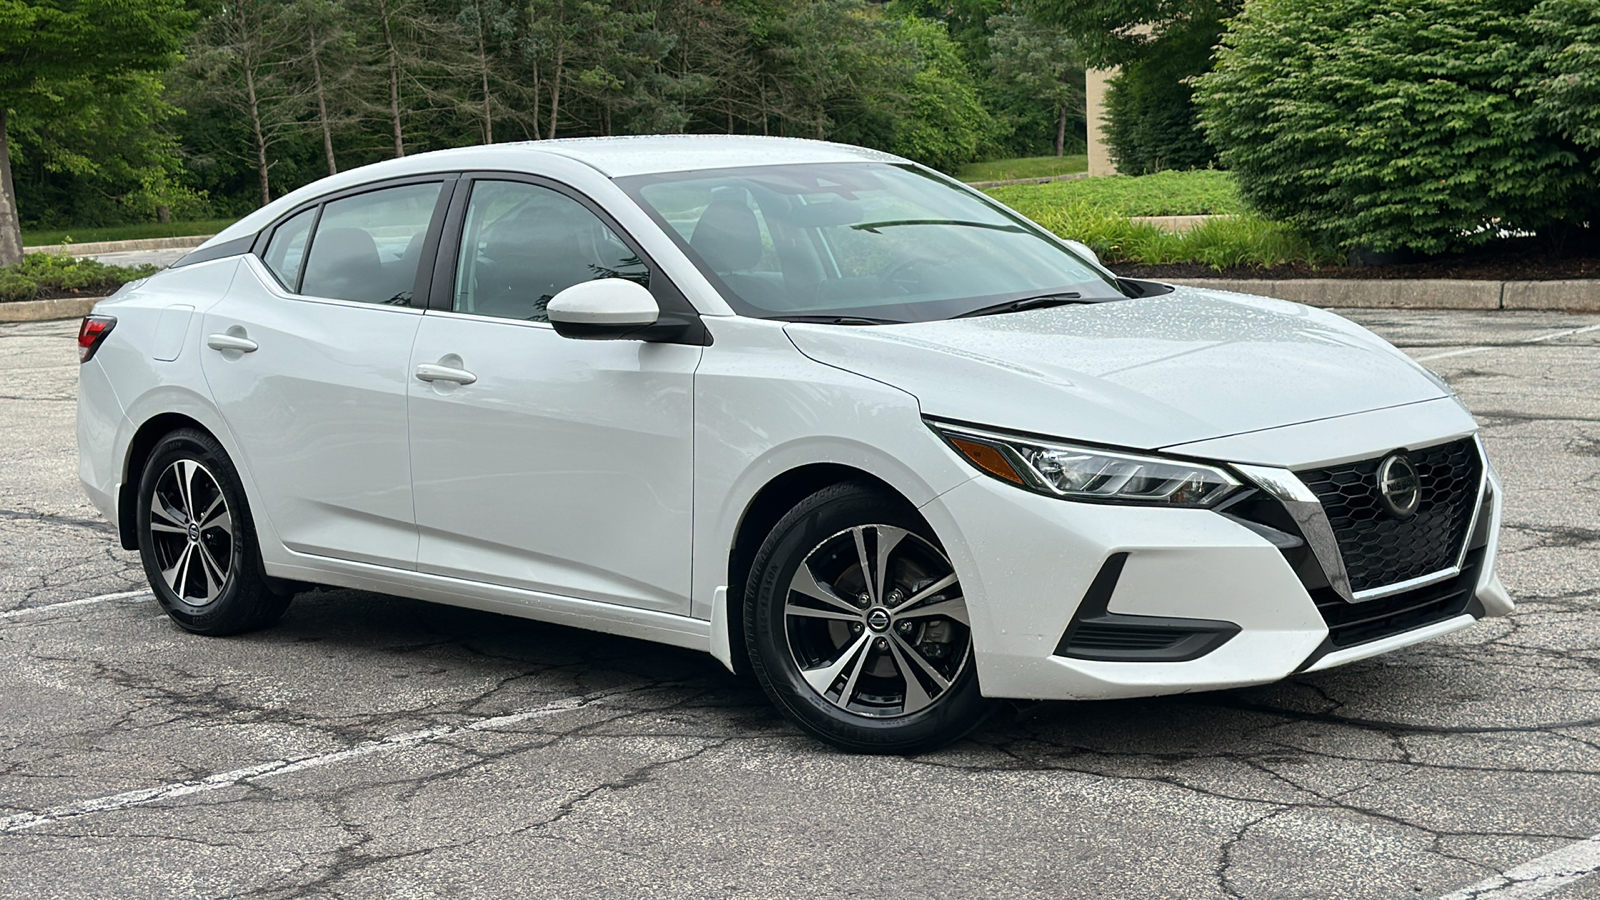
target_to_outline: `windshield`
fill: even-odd
[[[927,321],[953,317],[1012,301],[1043,297],[1088,301],[1124,297],[1110,279],[1026,220],[1007,213],[984,198],[910,166],[863,162],[789,165],[670,173],[619,179],[618,183],[664,228],[739,313],[752,317],[822,321],[838,316],[854,323]]]

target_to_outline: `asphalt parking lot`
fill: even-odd
[[[0,327],[0,896],[955,897],[1600,897],[1600,843],[1600,720],[1600,315],[1388,311],[1350,313],[1446,377],[1477,415],[1509,497],[1499,569],[1520,610],[1423,646],[1272,686],[1153,700],[1009,706],[965,742],[919,758],[846,757],[804,738],[771,711],[758,689],[695,652],[351,590],[302,595],[276,629],[231,640],[191,637],[171,626],[144,590],[142,569],[80,492],[75,473],[76,321]]]

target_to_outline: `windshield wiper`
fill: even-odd
[[[777,320],[789,322],[842,325],[870,325],[905,324],[904,321],[888,319],[846,315],[797,315],[795,316],[781,316],[771,317]]]
[[[998,314],[1084,302],[1079,292],[1059,292],[1008,301],[978,308],[954,317],[958,318]]]
[[[849,226],[852,230],[865,231],[877,234],[881,228],[904,226],[933,225],[944,225],[968,227],[1024,234],[1029,234],[1028,230],[1018,225],[947,219],[905,219],[853,224]]]

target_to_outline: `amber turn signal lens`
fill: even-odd
[[[1000,451],[989,445],[952,437],[950,442],[974,464],[984,470],[1001,478],[1019,485],[1024,484],[1024,480],[1015,470]]]

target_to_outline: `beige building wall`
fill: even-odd
[[[1108,83],[1117,73],[1118,69],[1088,69],[1086,75],[1086,102],[1088,173],[1091,177],[1119,174],[1109,152],[1104,129],[1105,100]]]

